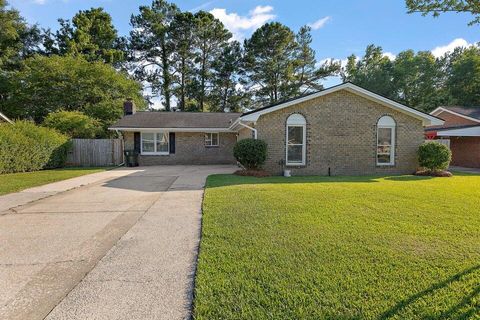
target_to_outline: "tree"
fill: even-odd
[[[381,47],[373,45],[369,45],[366,49],[365,54],[362,58],[357,61],[356,55],[349,56],[347,64],[342,73],[342,77],[344,81],[350,81],[358,85],[380,94],[384,95],[390,98],[395,98],[395,90],[393,82],[393,64],[387,56],[385,56]]]
[[[340,63],[335,61],[330,60],[325,62],[318,68],[316,64],[315,52],[311,47],[312,40],[311,33],[311,28],[308,26],[302,26],[296,36],[296,42],[297,44],[294,56],[295,62],[295,86],[294,91],[296,95],[313,90],[320,90],[324,88],[319,82],[328,76],[332,75],[340,70]]]
[[[244,44],[245,54],[245,63],[244,68],[248,79],[247,90],[253,90],[255,98],[259,104],[272,103],[293,96],[296,88],[292,85],[295,79],[294,68],[295,70],[295,62],[293,58],[296,48],[295,35],[289,28],[277,22],[273,22],[265,24],[254,32],[250,39],[245,40]]]
[[[408,9],[408,13],[413,13],[420,12],[424,16],[431,14],[435,17],[438,17],[441,13],[452,12],[462,12],[471,13],[475,18],[468,24],[471,25],[480,23],[480,0],[406,0],[406,4]]]
[[[17,69],[21,65],[21,60],[33,54],[39,50],[40,36],[40,31],[37,26],[29,26],[23,18],[22,18],[17,10],[7,8],[8,3],[4,0],[0,0],[0,71]]]
[[[43,123],[44,126],[54,129],[72,138],[78,138],[89,139],[102,136],[102,128],[99,121],[90,117],[79,111],[56,111],[48,114]]]
[[[81,111],[90,117],[98,119],[101,123],[105,134],[108,134],[107,127],[122,116],[123,110],[122,104],[126,98],[132,98],[140,109],[145,108],[145,102],[141,93],[141,85],[128,77],[128,75],[118,72],[110,65],[99,62],[90,63],[80,57],[42,56],[35,56],[25,61],[25,67],[11,76],[9,80],[12,85],[12,95],[0,105],[7,115],[13,118],[33,119],[40,124],[49,113],[60,110],[73,111]]]
[[[194,98],[192,87],[195,75],[195,66],[194,62],[195,56],[194,47],[196,22],[193,14],[189,12],[184,12],[176,14],[170,26],[169,38],[174,39],[173,43],[174,47],[172,51],[172,58],[173,80],[176,84],[174,91],[177,98],[177,106],[181,111],[185,111],[190,104],[189,101]]]
[[[44,45],[47,54],[76,55],[83,55],[87,61],[101,61],[114,64],[124,60],[124,55],[123,40],[118,37],[116,28],[113,26],[111,16],[100,8],[93,8],[89,10],[80,11],[73,17],[72,21],[61,19],[58,20],[61,26],[54,36],[50,30],[46,30],[44,36]]]
[[[224,49],[227,45],[228,41],[232,36],[230,32],[225,28],[221,21],[217,19],[210,13],[204,11],[200,11],[195,14],[195,35],[196,57],[195,61],[198,65],[197,90],[197,98],[200,111],[206,111],[205,105],[209,96],[209,92],[213,82],[212,67],[215,61],[219,59]]]
[[[131,17],[131,24],[133,29],[130,33],[130,68],[134,73],[138,80],[147,82],[153,94],[160,94],[163,98],[164,107],[167,112],[171,109],[172,86],[171,63],[171,59],[173,48],[172,39],[169,38],[168,33],[170,24],[179,11],[176,5],[167,2],[163,0],[154,0],[151,6],[141,6],[139,14]]]
[[[389,94],[394,98],[405,104],[427,112],[429,112],[436,108],[441,103],[441,86],[442,80],[441,63],[428,51],[418,52],[416,55],[413,50],[407,50],[398,54],[393,63],[393,81],[395,89],[395,94]]]
[[[449,74],[448,73],[447,86],[452,98],[456,104],[464,106],[480,106],[480,48],[476,47],[471,47],[466,49],[460,49],[453,53],[449,61],[450,65],[448,68]]]
[[[242,103],[245,99],[245,94],[237,87],[240,75],[238,73],[241,67],[242,61],[242,49],[240,43],[237,41],[231,41],[223,50],[223,52],[216,61],[214,61],[212,65],[213,69],[213,85],[209,99],[210,101],[210,111],[225,112],[229,110],[232,111],[241,111]]]

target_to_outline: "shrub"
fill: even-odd
[[[0,173],[7,173],[33,171],[48,168],[55,168],[64,166],[68,152],[70,148],[70,141],[68,137],[52,129],[36,126],[34,123],[26,121],[18,121],[14,124],[4,124],[0,125]]]
[[[247,169],[257,169],[263,165],[266,159],[267,149],[267,144],[263,140],[251,139],[245,139],[238,141],[234,147],[234,156],[237,160],[241,164]]]
[[[49,114],[45,119],[43,125],[50,128],[55,129],[60,132],[73,138],[82,138],[86,139],[93,138],[100,136],[103,130],[99,121],[90,117],[79,111],[58,111]]]
[[[451,152],[447,146],[433,141],[431,142],[427,142],[421,145],[418,152],[419,165],[431,171],[436,171],[443,170],[447,169],[450,163],[451,159]]]

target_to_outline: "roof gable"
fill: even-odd
[[[363,97],[383,105],[421,120],[425,126],[434,125],[439,125],[443,124],[443,120],[431,115],[409,107],[382,96],[348,82],[327,89],[304,96],[275,104],[242,114],[240,118],[243,121],[256,122],[261,115],[272,112],[304,102],[313,99],[333,93],[341,90],[345,90],[349,92]]]
[[[443,112],[446,112],[453,115],[478,123],[480,123],[480,107],[476,108],[456,107],[438,107],[429,114],[437,116]]]

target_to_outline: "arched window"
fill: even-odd
[[[298,114],[293,114],[288,117],[286,127],[286,165],[305,165],[306,161],[306,120],[302,115]]]
[[[383,116],[378,120],[377,127],[377,154],[376,161],[377,165],[381,166],[390,165],[394,165],[395,161],[395,130],[396,124],[393,118],[389,116]]]

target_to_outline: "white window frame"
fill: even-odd
[[[209,132],[204,134],[204,143],[205,147],[217,147],[220,145],[219,138],[219,133],[217,132]],[[217,135],[217,144],[213,144],[213,135]]]
[[[169,155],[170,153],[170,145],[169,136],[170,136],[168,131],[147,131],[145,132],[141,132],[140,142],[141,146],[141,155]],[[154,152],[144,152],[143,149],[143,135],[146,133],[155,135],[154,136]],[[168,138],[167,141],[168,151],[164,152],[158,152],[156,151],[157,145],[157,134],[161,134],[166,134]]]
[[[377,123],[376,138],[376,166],[394,166],[395,164],[396,130],[396,125],[395,121],[392,117],[388,116],[384,116],[379,119]],[[390,129],[390,135],[391,140],[390,151],[389,156],[390,154],[390,162],[386,163],[381,163],[377,160],[379,155],[385,155],[388,153],[379,153],[378,150],[380,146],[387,146],[385,145],[379,145],[379,129]]]
[[[298,114],[291,114],[287,120],[285,138],[286,147],[285,148],[285,157],[286,161],[285,162],[287,166],[302,166],[306,165],[306,120],[302,115]],[[289,144],[289,140],[288,133],[290,127],[298,127],[302,128],[302,144]],[[288,159],[288,150],[289,146],[302,146],[302,162],[290,162]]]

